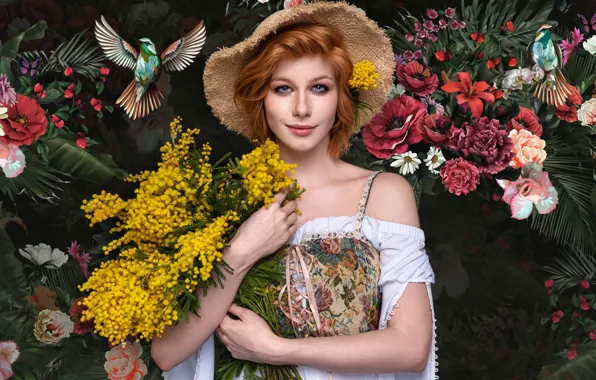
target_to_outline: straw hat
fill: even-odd
[[[361,125],[366,124],[374,114],[380,110],[390,89],[393,79],[395,64],[391,42],[378,25],[366,16],[364,11],[347,3],[321,1],[278,11],[266,18],[249,38],[231,47],[221,49],[211,55],[206,64],[203,78],[206,99],[213,112],[228,129],[248,137],[251,123],[245,112],[234,103],[234,83],[242,67],[253,58],[261,42],[282,29],[292,25],[315,23],[332,26],[343,34],[345,44],[352,64],[367,59],[375,64],[379,77],[377,88],[360,92],[359,100],[371,106],[373,112],[359,112]]]

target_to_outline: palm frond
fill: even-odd
[[[580,249],[588,253],[596,253],[596,219],[595,210],[591,195],[596,184],[593,174],[593,161],[591,156],[583,155],[593,147],[588,138],[564,141],[560,136],[550,140],[546,148],[548,157],[544,164],[544,168],[548,173],[559,195],[559,203],[554,211],[546,215],[534,214],[531,220],[531,227],[559,243],[568,246],[572,249]],[[577,135],[578,131],[571,131],[567,137]]]
[[[76,34],[70,41],[62,43],[53,51],[49,57],[43,52],[35,51],[28,51],[21,54],[29,60],[34,59],[41,58],[43,63],[40,74],[44,74],[52,71],[57,72],[61,72],[67,67],[71,67],[78,73],[93,79],[97,79],[99,75],[99,71],[105,58],[96,45],[89,40],[83,39],[82,36],[85,31]]]
[[[570,83],[577,85],[581,83],[584,79],[592,75],[596,74],[596,56],[589,54],[584,54],[576,53],[571,56],[568,62],[563,71]],[[589,82],[588,85],[592,85]]]
[[[552,265],[545,266],[545,270],[551,275],[553,280],[564,290],[571,287],[577,286],[578,282],[585,279],[593,278],[596,273],[596,258],[594,255],[590,255],[581,250],[564,251],[563,257],[554,259]]]

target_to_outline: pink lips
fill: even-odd
[[[315,127],[310,126],[306,125],[288,125],[289,130],[294,134],[302,137],[310,135],[313,131]]]

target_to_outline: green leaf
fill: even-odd
[[[96,84],[97,95],[100,95],[103,91],[105,87],[104,83],[100,81],[99,80]]]
[[[14,296],[14,302],[20,303],[24,297],[30,294],[29,284],[24,274],[22,265],[18,258],[14,255],[16,250],[12,242],[5,229],[0,229],[0,261],[3,265],[0,265],[0,284],[2,284],[2,289],[6,289],[13,298]]]
[[[46,94],[45,98],[39,99],[39,103],[42,104],[49,104],[55,102],[56,99],[60,98],[63,94],[57,89],[53,88],[45,90]]]
[[[544,367],[541,372],[538,378],[540,380],[564,380],[575,379],[579,380],[596,378],[596,341],[591,341],[584,346],[578,349],[578,355],[575,359],[570,361],[566,357],[557,361],[557,363]]]
[[[39,141],[36,143],[37,147],[37,151],[45,162],[49,162],[48,157],[49,151],[49,147],[41,141]]]
[[[93,153],[87,150],[79,148],[69,135],[64,132],[60,131],[56,138],[47,141],[50,151],[49,160],[52,166],[61,171],[69,174],[76,178],[83,179],[95,183],[105,183],[115,177],[122,180],[127,174],[116,166],[111,156],[104,154]]]
[[[42,20],[37,23],[31,27],[24,31],[16,35],[4,43],[4,44],[0,49],[0,56],[13,60],[16,58],[21,41],[25,40],[33,40],[43,38],[45,34],[45,30],[47,29],[47,23]]]

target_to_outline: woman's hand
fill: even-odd
[[[274,202],[266,207],[264,206],[248,218],[240,227],[233,238],[230,243],[231,252],[236,262],[240,261],[241,265],[250,267],[259,260],[275,252],[286,243],[297,229],[296,223],[297,217],[295,211],[297,206],[296,201],[289,201],[283,207],[282,204],[288,193],[288,189],[278,193],[274,197]]]
[[[217,336],[225,345],[235,359],[246,360],[257,363],[276,364],[280,349],[284,339],[275,335],[266,322],[259,316],[251,310],[232,304],[229,309],[229,313],[239,318],[238,320],[234,320],[230,316],[226,315],[216,331]]]

